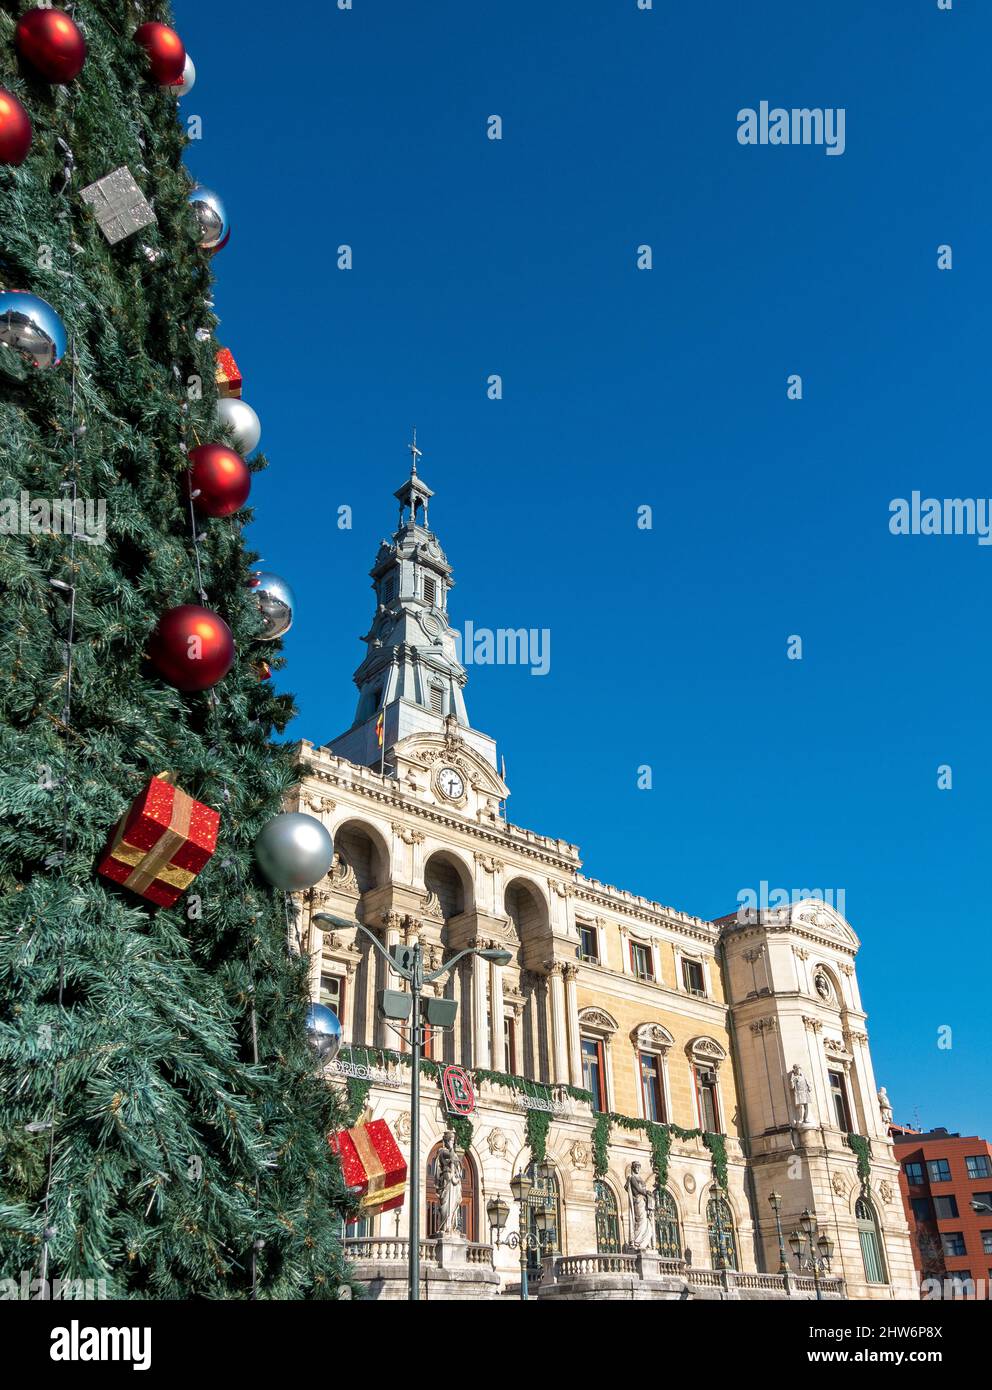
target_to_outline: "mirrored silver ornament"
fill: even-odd
[[[332,837],[324,825],[314,817],[301,812],[286,812],[273,817],[262,829],[255,841],[254,852],[260,870],[272,885],[284,891],[295,892],[311,887],[325,876],[331,865],[334,851]]]
[[[33,367],[43,370],[55,366],[61,361],[66,349],[66,332],[61,319],[48,302],[33,294],[15,291],[2,291],[0,295],[0,348],[12,350]]]
[[[187,53],[182,76],[178,81],[165,85],[164,90],[171,92],[177,98],[182,97],[192,90],[196,80],[196,70],[192,58]]]
[[[322,1004],[311,1004],[307,1011],[306,1026],[308,1041],[322,1062],[332,1061],[337,1055],[342,1044],[342,1030],[340,1021],[334,1011]]]
[[[197,241],[202,250],[216,250],[229,233],[229,225],[223,202],[215,192],[198,184],[189,194],[189,201],[194,213],[198,230]]]
[[[218,399],[215,410],[215,417],[218,423],[232,431],[235,449],[244,456],[250,454],[259,444],[261,433],[261,426],[257,414],[249,405],[239,398],[229,397]]]
[[[249,589],[258,606],[263,622],[262,630],[257,640],[273,640],[285,634],[291,628],[295,613],[295,600],[290,586],[279,576],[267,571],[254,571],[249,577]]]

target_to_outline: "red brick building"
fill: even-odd
[[[992,1278],[992,1145],[976,1136],[964,1136],[939,1128],[924,1133],[893,1124],[890,1129],[900,1170],[900,1186],[910,1230],[914,1261],[922,1280],[973,1280],[977,1288],[964,1296],[988,1299]],[[929,1296],[924,1286],[923,1297]]]

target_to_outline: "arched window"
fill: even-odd
[[[664,1259],[683,1260],[683,1252],[677,1205],[672,1195],[665,1189],[656,1194],[655,1217],[656,1241],[658,1254]]]
[[[597,1253],[616,1254],[621,1253],[621,1236],[617,1202],[614,1192],[606,1182],[597,1180],[595,1186],[596,1220]]]
[[[458,1150],[463,1165],[462,1184],[462,1197],[458,1224],[460,1232],[470,1241],[477,1241],[477,1183],[474,1163],[470,1155]],[[439,1209],[435,1186],[437,1159],[443,1145],[439,1142],[431,1150],[426,1167],[425,1177],[427,1206],[427,1235],[430,1239],[438,1234]]]
[[[561,1254],[561,1232],[562,1228],[560,1190],[557,1177],[549,1167],[546,1185],[541,1185],[536,1165],[531,1162],[526,1171],[535,1185],[526,1203],[528,1209],[527,1228],[534,1237],[530,1243],[533,1248],[528,1251],[528,1268],[530,1275],[540,1272],[540,1260],[537,1252],[538,1234],[535,1213],[540,1206],[546,1207],[551,1213],[552,1218],[541,1246],[545,1254]]]
[[[868,1283],[883,1284],[888,1283],[877,1218],[873,1205],[867,1198],[861,1196],[856,1203],[855,1212],[859,1233],[865,1276]]]
[[[729,1204],[723,1196],[712,1196],[707,1204],[707,1216],[711,1265],[712,1269],[730,1268],[735,1270],[739,1268],[733,1214]]]
[[[436,902],[435,908],[445,920],[465,912],[466,900],[462,876],[452,861],[442,852],[436,852],[429,857],[424,871],[425,887]]]

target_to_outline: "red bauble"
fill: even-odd
[[[155,22],[148,22],[139,26],[134,35],[134,40],[144,48],[148,56],[151,75],[159,85],[167,85],[181,80],[185,67],[186,53],[183,41],[174,30],[163,24]]]
[[[0,164],[18,166],[24,161],[32,141],[32,125],[26,109],[16,97],[4,88],[0,87]]]
[[[243,507],[250,491],[251,474],[242,457],[234,451],[223,445],[213,443],[200,445],[189,452],[190,471],[187,477],[187,488],[200,494],[194,497],[194,505],[199,512],[209,517],[223,517],[233,514]]]
[[[165,611],[149,643],[150,659],[164,680],[183,691],[200,691],[214,686],[229,672],[235,657],[234,639],[229,627],[215,612],[196,605],[182,605]]]
[[[18,53],[39,74],[52,83],[65,84],[73,81],[82,69],[86,55],[86,44],[80,30],[68,15],[58,9],[36,8],[25,13],[18,22],[15,34],[15,41]]]

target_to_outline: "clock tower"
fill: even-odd
[[[371,625],[363,639],[368,651],[353,676],[359,693],[353,726],[328,745],[334,754],[409,781],[415,770],[427,773],[431,795],[453,807],[466,810],[480,780],[484,806],[496,809],[507,792],[496,771],[496,741],[471,727],[463,695],[468,676],[458,657],[457,637],[449,625],[448,598],[454,583],[450,564],[429,522],[429,509],[434,493],[416,469],[421,453],[413,436],[410,475],[394,494],[400,506],[397,527],[391,541],[382,540],[370,573],[376,603]]]

